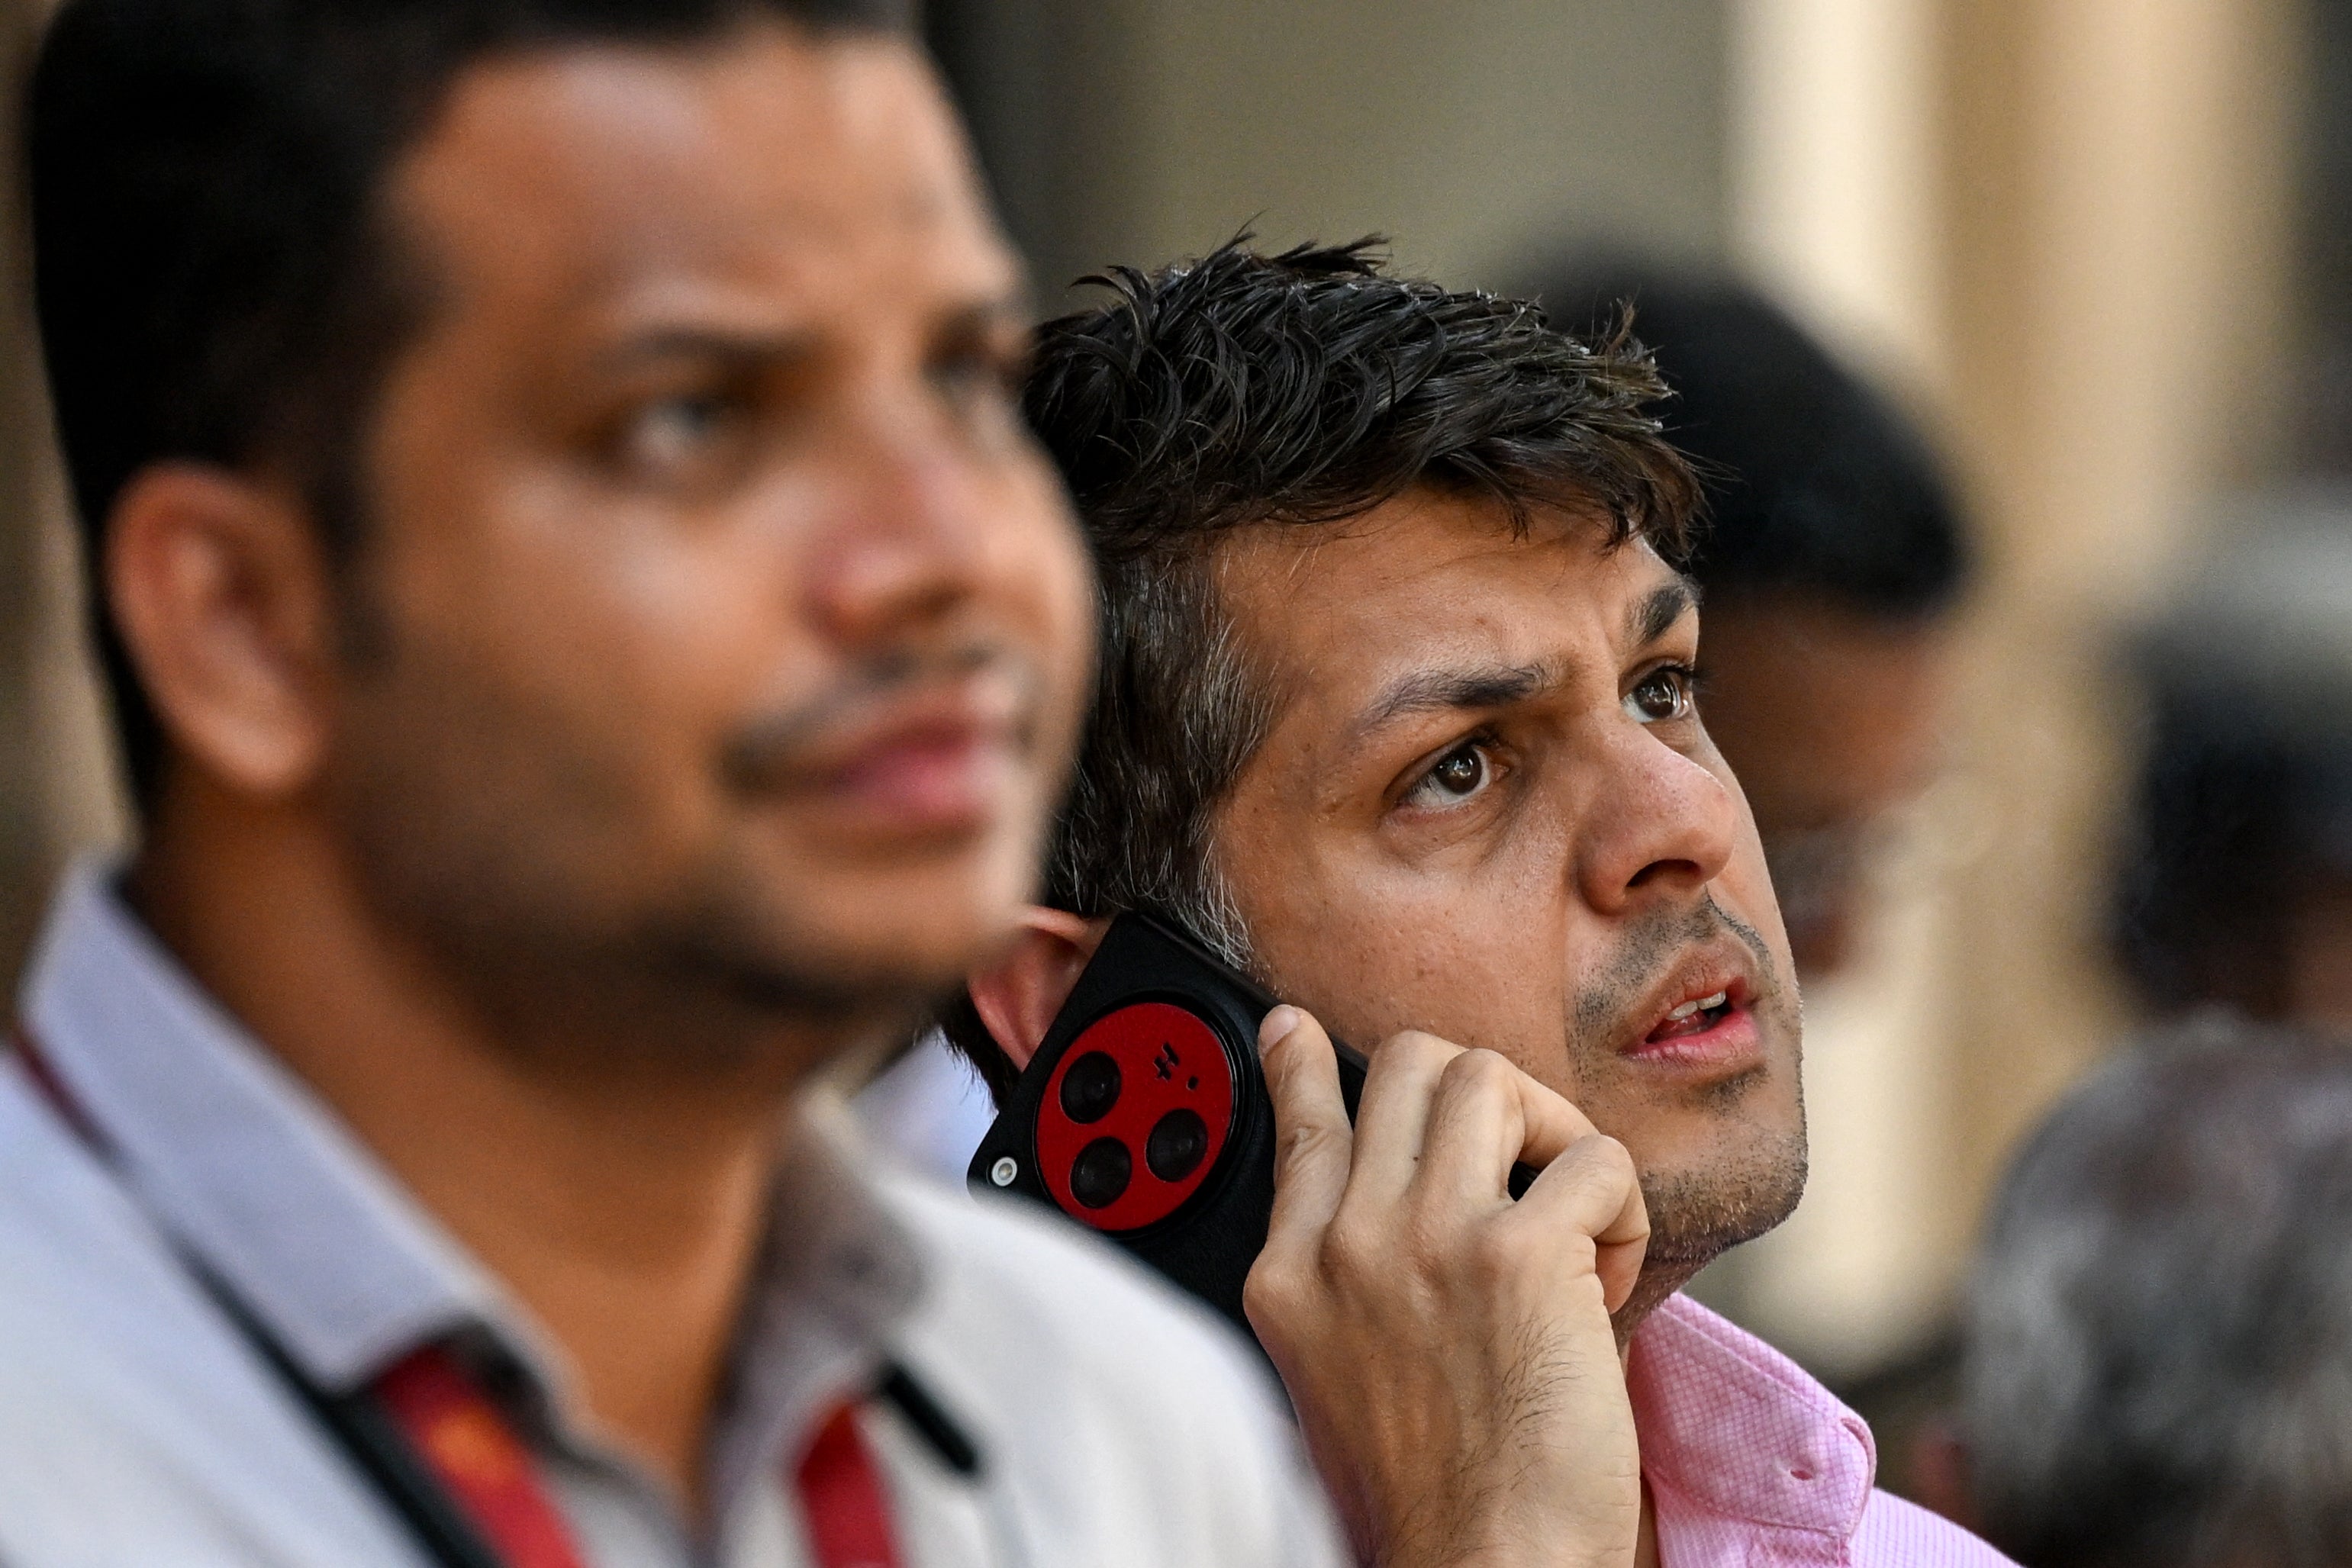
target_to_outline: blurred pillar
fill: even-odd
[[[78,564],[51,435],[31,321],[19,180],[0,184],[0,271],[5,274],[5,304],[0,304],[0,983],[10,987],[57,868],[75,850],[118,837],[122,821],[97,688],[84,653]],[[10,92],[0,104],[0,156],[16,169],[15,85],[23,76],[44,4],[39,0],[5,0],[0,8]]]
[[[2294,240],[2297,0],[1739,0],[1734,13],[1734,253],[1819,329],[1917,391],[1954,453],[1985,541],[1985,572],[1960,637],[1953,777],[1924,805],[1911,858],[1893,869],[1874,950],[1863,973],[1808,995],[1817,1184],[1798,1218],[1743,1262],[1738,1293],[1750,1319],[1830,1371],[1856,1371],[1931,1322],[1971,1239],[1985,1193],[2017,1134],[2128,1022],[2110,981],[2104,927],[2113,826],[2130,766],[2130,712],[2107,663],[2117,625],[2179,571],[2209,497],[2265,469],[2277,453]]]
[[[1845,349],[1913,380],[1941,372],[1942,221],[1936,173],[1940,126],[1936,0],[1735,0],[1731,9],[1731,250],[1741,268]]]
[[[0,322],[0,974],[12,973],[26,931],[41,852],[41,740],[35,727],[34,677],[39,598],[35,431],[38,406],[26,357],[27,339],[20,286],[10,292],[10,307]],[[13,81],[21,76],[32,27],[31,12],[13,5],[6,14],[5,63]],[[10,210],[0,257],[13,281],[23,276],[19,225]]]
[[[1806,1200],[1786,1226],[1711,1270],[1701,1291],[1827,1375],[1843,1378],[1877,1367],[1929,1334],[1945,1309],[1964,1224],[1951,1176],[1959,1158],[1954,1111],[1959,1093],[1949,1002],[1955,929],[1951,873],[1967,842],[1965,796],[1939,788],[1909,814],[1898,852],[1877,869],[1870,922],[1846,970],[1806,985],[1806,1077],[1813,1169]],[[1740,267],[1837,349],[1911,401],[1932,429],[1948,370],[1944,298],[1939,0],[1737,0],[1731,11],[1731,253]]]
[[[1948,122],[1944,163],[1949,286],[1945,298],[1950,404],[1989,532],[1990,579],[1971,631],[1964,702],[1968,768],[1999,831],[1962,881],[1953,1020],[1963,1077],[1961,1189],[1973,1205],[2017,1135],[2126,1022],[2108,985],[2104,925],[2114,830],[2130,764],[2131,716],[2109,664],[2115,631],[2182,570],[2217,495],[2263,475],[2281,456],[2293,276],[2303,15],[2295,0],[1944,0]]]

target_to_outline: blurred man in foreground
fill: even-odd
[[[796,1092],[906,1028],[1011,928],[1067,761],[1088,652],[1088,572],[1052,473],[1023,430],[1011,388],[1025,343],[1016,279],[933,78],[887,5],[856,0],[68,0],[46,41],[31,100],[40,317],[144,833],[126,869],[78,873],[52,912],[0,1088],[0,1556],[14,1568],[77,1564],[400,1565],[1318,1563],[1336,1560],[1326,1514],[1253,1368],[1180,1306],[1049,1228],[871,1181]]]
[[[2122,1052],[2073,1092],[2028,1143],[2002,1183],[1970,1288],[1959,1448],[1928,1473],[1937,1506],[1975,1524],[2029,1568],[2201,1568],[2211,1563],[2326,1568],[2352,1560],[2352,1448],[2345,1430],[2352,1398],[2352,1054],[2342,1040],[2210,1015]]]
[[[1463,1260],[1432,1247],[1433,1194],[1462,1176],[1434,1152],[1454,1100],[1509,1061],[1567,1097],[1635,1158],[1653,1228],[1640,1282],[1618,1315],[1639,1446],[1643,1552],[1667,1563],[1997,1562],[1969,1537],[1874,1490],[1867,1430],[1790,1363],[1675,1292],[1707,1261],[1786,1217],[1805,1176],[1795,981],[1753,821],[1694,704],[1697,593],[1675,567],[1696,489],[1652,413],[1661,387],[1646,360],[1621,342],[1593,349],[1549,329],[1531,305],[1385,277],[1360,247],[1262,256],[1234,246],[1195,264],[1116,277],[1111,302],[1045,328],[1027,403],[1071,486],[1103,580],[1103,657],[1076,792],[1051,857],[1047,899],[1008,962],[974,976],[948,1028],[1002,1087],[1034,1051],[1114,913],[1142,906],[1176,919],[1283,997],[1263,1037],[1283,1138],[1272,1234],[1249,1281],[1247,1313],[1299,1404],[1309,1443],[1351,1474],[1411,1476],[1425,1442],[1412,1383],[1378,1355],[1383,1343],[1433,1338],[1432,1373],[1479,1391],[1554,1354],[1492,1333],[1499,1309],[1522,1297],[1588,1288],[1499,1244]],[[1541,1401],[1465,1398],[1460,1422],[1487,1427],[1570,1502],[1579,1431]],[[1344,1117],[1325,1029],[1374,1051],[1358,1125]],[[1513,1212],[1495,1167],[1480,1189],[1498,1239]]]
[[[1559,319],[1605,333],[1630,304],[1635,334],[1652,351],[1673,397],[1665,414],[1669,438],[1698,462],[1709,484],[1708,518],[1688,564],[1706,600],[1707,648],[1704,672],[1709,731],[1741,783],[1757,821],[1799,971],[1810,981],[1835,972],[1851,956],[1865,912],[1872,856],[1892,812],[1915,796],[1935,769],[1950,610],[1966,582],[1969,552],[1958,506],[1927,444],[1895,403],[1832,356],[1777,307],[1746,286],[1648,267],[1591,267],[1542,281],[1538,295]]]

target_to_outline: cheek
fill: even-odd
[[[659,800],[672,811],[711,779],[709,764],[726,724],[756,702],[762,673],[778,667],[777,638],[787,619],[777,611],[772,572],[721,533],[634,527],[551,493],[529,497],[507,514],[511,520],[445,543],[404,584],[417,633],[432,640],[440,660],[551,729],[571,736],[575,763],[590,759],[607,783],[633,777],[642,804]]]
[[[1279,990],[1314,1009],[1344,1036],[1368,1046],[1400,1030],[1420,1028],[1457,1042],[1498,1049],[1540,1078],[1558,1079],[1567,982],[1569,898],[1560,847],[1538,835],[1524,836],[1507,851],[1454,861],[1403,865],[1352,841],[1333,842],[1286,815],[1238,801],[1227,813],[1217,840],[1227,851],[1226,877],[1265,968]]]

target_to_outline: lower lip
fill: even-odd
[[[877,828],[903,832],[962,831],[987,824],[999,811],[1013,768],[1010,747],[995,737],[967,730],[907,737],[874,747],[829,776],[827,793],[835,803]]]
[[[1705,1030],[1658,1040],[1644,1040],[1622,1053],[1629,1061],[1695,1076],[1725,1076],[1752,1068],[1762,1061],[1762,1041],[1752,1010],[1745,1005],[1729,1009],[1718,1020]]]

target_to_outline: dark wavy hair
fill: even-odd
[[[1660,380],[1622,326],[1588,341],[1554,329],[1533,303],[1386,275],[1374,239],[1263,255],[1244,236],[1205,257],[1149,273],[1123,267],[1087,281],[1109,290],[1106,303],[1045,325],[1024,400],[1031,423],[1066,479],[1101,575],[1101,664],[1076,779],[1052,844],[1045,895],[1054,905],[1089,916],[1147,906],[1171,916],[1244,967],[1249,945],[1215,873],[1208,834],[1213,811],[1271,726],[1274,696],[1249,665],[1217,601],[1209,568],[1219,539],[1247,525],[1322,526],[1359,516],[1420,486],[1492,500],[1502,525],[1521,532],[1559,513],[1604,519],[1612,546],[1644,538],[1673,559],[1684,554],[1699,494],[1689,466],[1659,433]],[[965,999],[949,1009],[947,1031],[1001,1093],[1012,1071]]]

